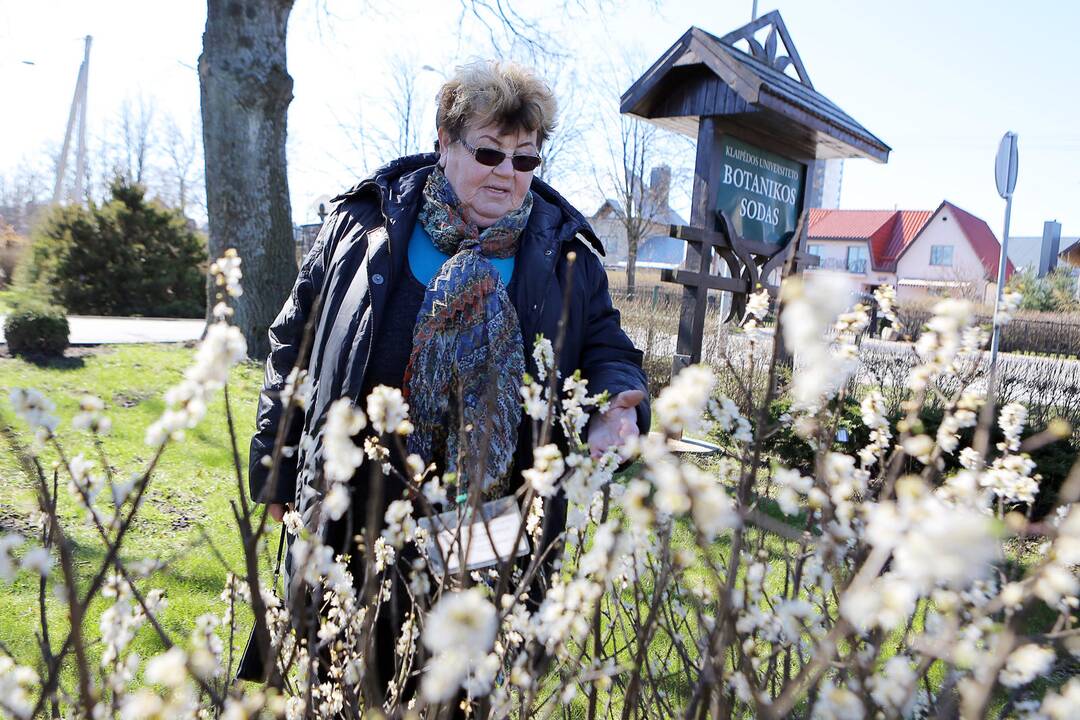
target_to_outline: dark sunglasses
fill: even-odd
[[[497,167],[507,158],[507,153],[497,149],[485,147],[472,147],[463,138],[457,141],[470,153],[479,164],[490,167]],[[525,154],[515,154],[510,156],[512,167],[519,172],[530,172],[536,169],[541,163],[541,157],[537,155]]]

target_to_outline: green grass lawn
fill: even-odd
[[[163,628],[185,645],[197,617],[206,612],[222,613],[226,606],[219,599],[227,572],[200,533],[201,526],[228,566],[242,572],[242,552],[229,504],[238,495],[222,392],[217,394],[204,421],[180,443],[169,445],[153,477],[143,506],[123,545],[125,561],[149,558],[164,561],[165,567],[140,584],[140,589],[162,588],[169,604],[160,617]],[[24,442],[30,441],[25,424],[15,417],[7,396],[12,387],[35,387],[54,402],[61,422],[57,432],[66,454],[95,456],[89,436],[72,429],[70,423],[83,393],[101,396],[114,426],[103,445],[117,478],[144,469],[153,453],[144,443],[145,428],[163,412],[163,393],[180,379],[193,357],[194,349],[168,345],[130,345],[99,348],[93,353],[36,366],[22,359],[0,358],[0,421],[12,425]],[[26,572],[0,593],[0,641],[23,663],[37,657],[38,607],[37,582]],[[26,476],[10,447],[0,454],[0,530],[34,534],[27,519],[36,507],[35,480]],[[248,441],[253,424],[256,398],[262,379],[261,364],[248,362],[233,370],[230,392],[242,465],[246,469]],[[78,572],[85,582],[98,567],[104,551],[95,529],[79,520],[61,475],[60,512],[74,545]],[[149,626],[143,626],[133,643],[134,650],[144,659],[162,650],[162,642]],[[65,608],[50,595],[47,602],[53,640],[66,634]],[[87,624],[90,640],[96,640],[99,615],[111,601],[99,598],[91,607]],[[235,639],[241,650],[250,622],[250,611],[245,608],[238,614],[242,636]],[[100,658],[102,646],[97,641],[89,648],[94,663]],[[49,469],[57,454],[50,450],[42,455],[43,465]]]

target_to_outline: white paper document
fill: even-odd
[[[446,571],[452,574],[459,571],[462,554],[466,559],[465,568],[469,571],[491,566],[512,556],[519,557],[530,552],[530,544],[526,533],[520,531],[523,520],[518,505],[512,496],[484,503],[480,508],[480,518],[468,521],[459,529],[465,510],[454,510],[429,518],[420,518],[417,523],[429,532],[428,553],[432,570],[438,574],[444,573],[444,558]]]

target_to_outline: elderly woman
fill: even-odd
[[[347,396],[363,407],[364,399],[379,384],[403,389],[414,427],[408,449],[445,471],[458,470],[462,485],[478,481],[489,496],[511,492],[532,462],[531,433],[522,418],[519,389],[524,371],[536,374],[530,346],[538,333],[553,340],[567,301],[565,337],[557,364],[565,377],[580,368],[591,393],[610,392],[610,409],[591,418],[586,437],[595,454],[649,429],[649,417],[642,357],[621,329],[600,260],[603,247],[581,214],[535,174],[555,122],[555,101],[548,87],[525,68],[509,63],[481,62],[463,66],[438,92],[437,153],[399,158],[337,198],[284,306],[270,330],[271,347],[250,455],[251,496],[270,504],[270,513],[279,520],[289,503],[305,516],[311,512],[322,451],[320,436],[330,403]],[[263,459],[272,451],[283,412],[280,393],[299,355],[306,324],[317,313],[307,365],[315,391],[306,413],[288,418],[286,444],[301,449],[276,470],[273,485]],[[545,540],[555,538],[565,522],[565,502],[555,498],[547,506]],[[370,474],[363,466],[354,476],[354,523],[383,515],[358,512]],[[455,464],[460,456],[488,458],[482,473],[474,478]],[[402,487],[388,476],[383,503],[401,496]],[[348,552],[347,533],[330,530],[329,539]],[[462,434],[465,448],[457,448],[458,428],[471,425],[475,432]],[[568,272],[570,254],[577,255],[572,272]]]

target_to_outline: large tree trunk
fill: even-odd
[[[210,258],[220,257],[226,248],[235,248],[243,260],[244,294],[235,301],[234,321],[243,332],[251,358],[264,358],[269,350],[267,330],[285,300],[295,276],[296,266],[286,165],[286,134],[287,110],[292,98],[292,80],[286,69],[286,29],[293,0],[208,0],[208,15],[199,65]],[[208,309],[213,307],[215,288],[209,287]]]

